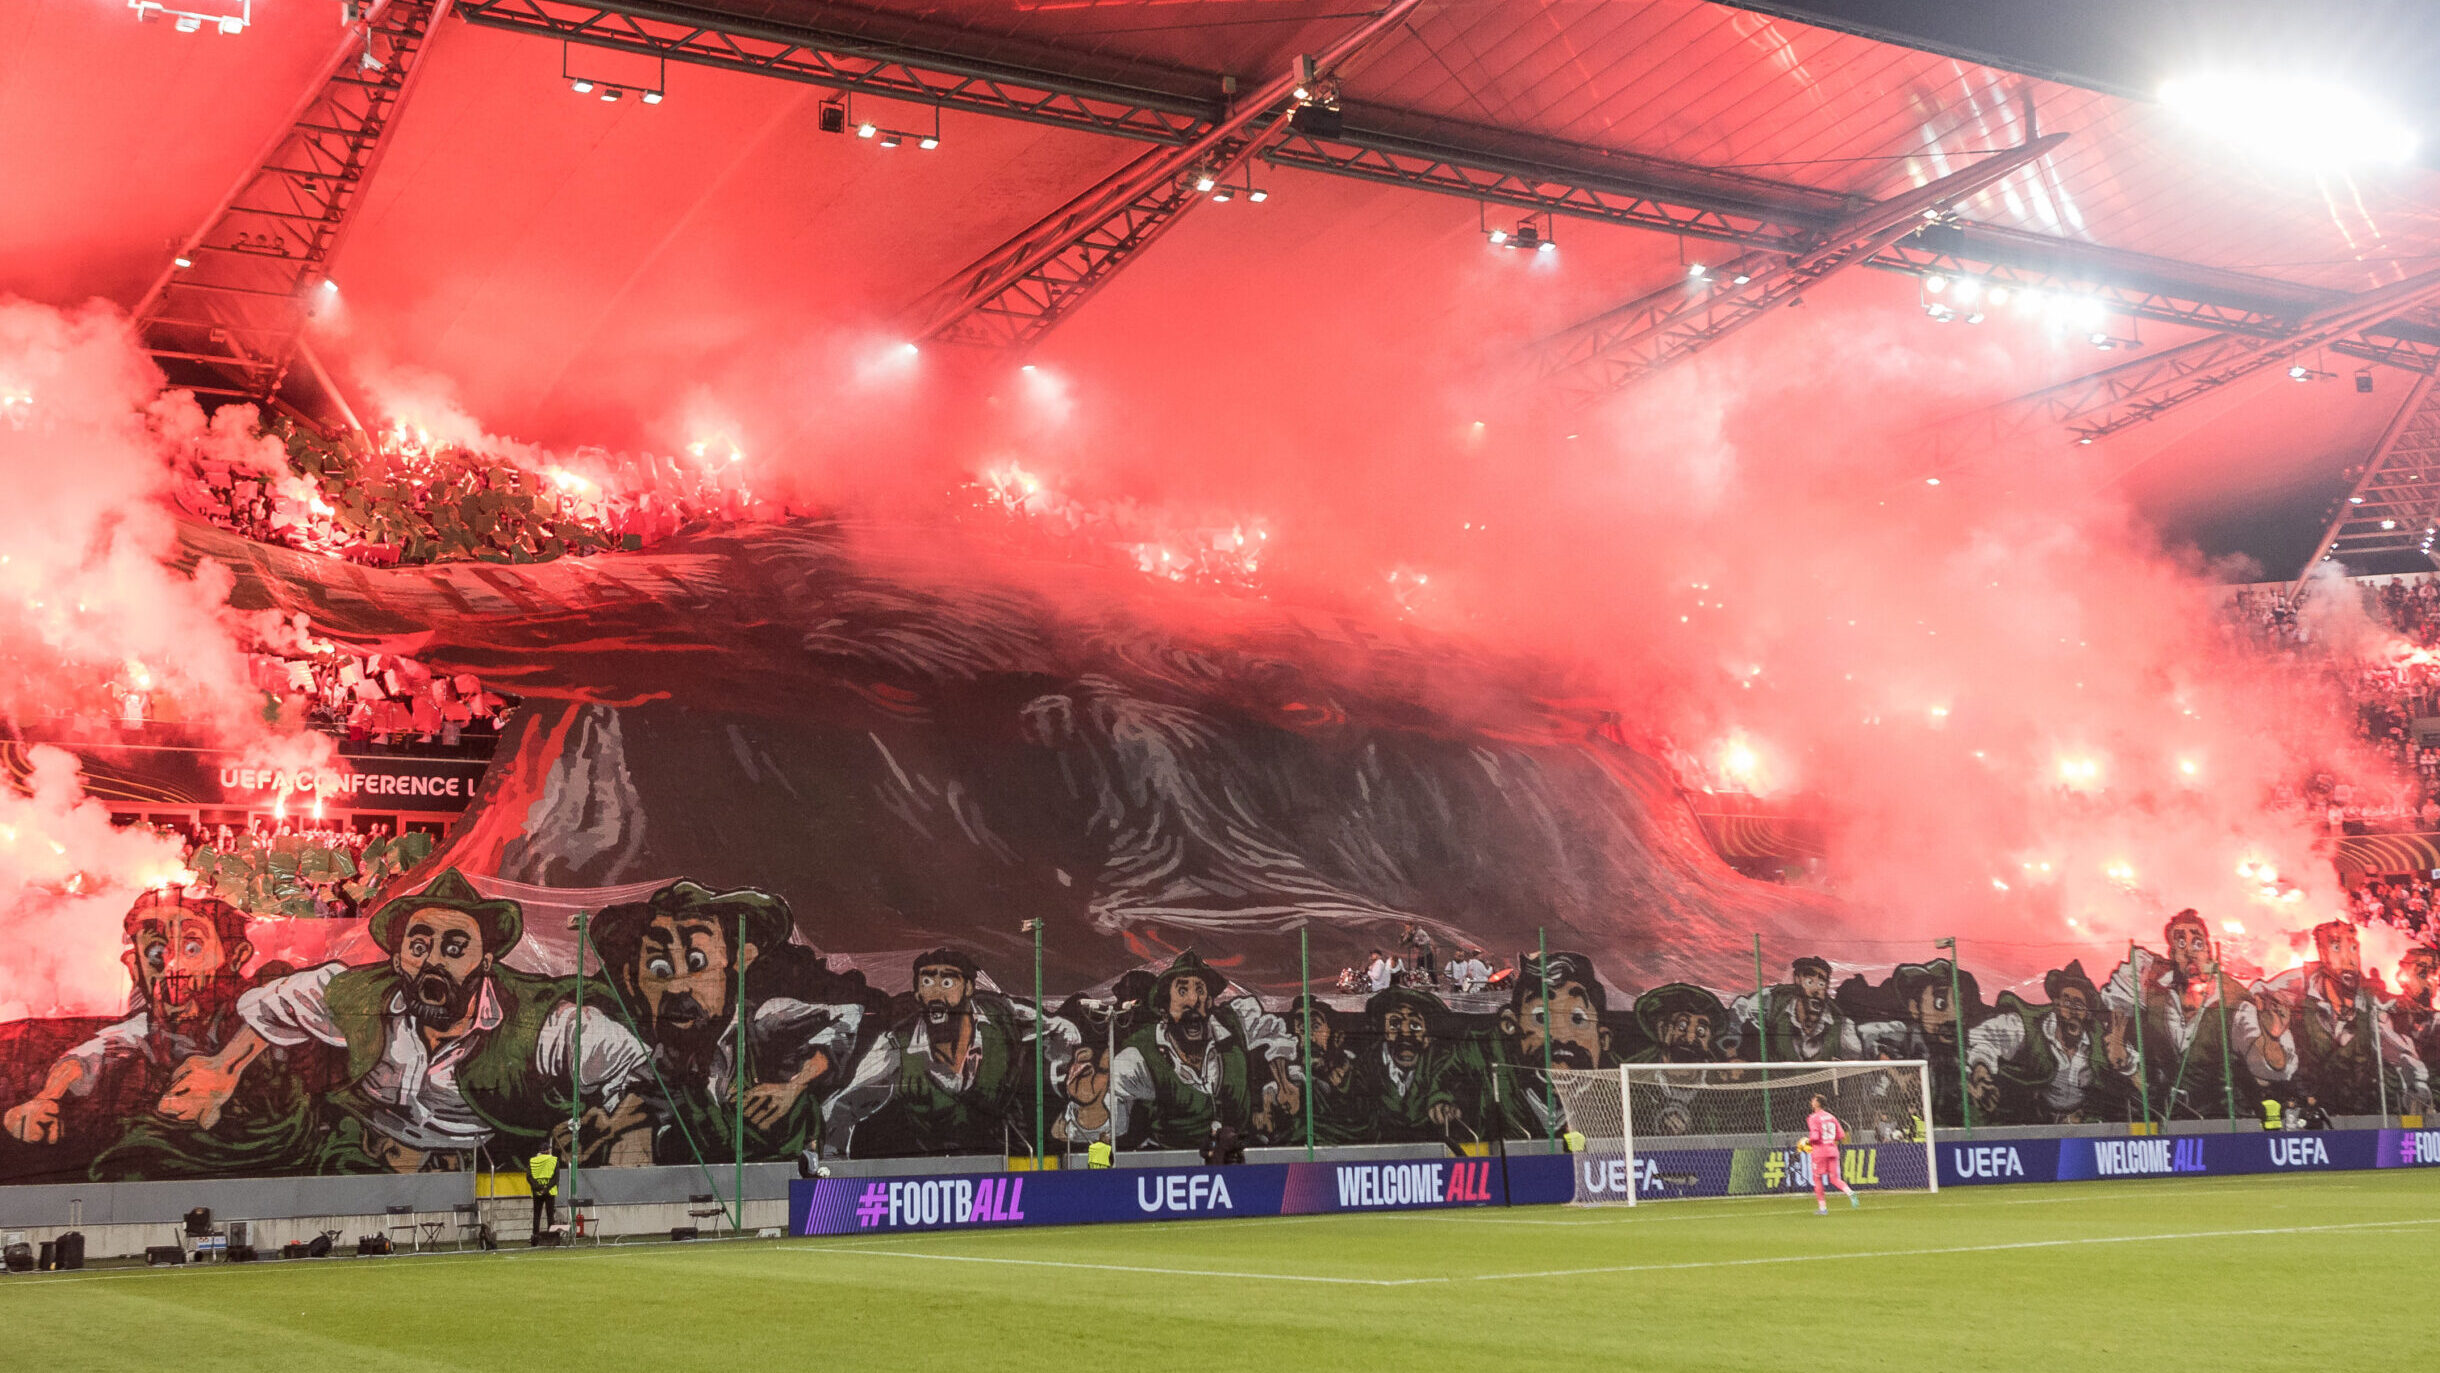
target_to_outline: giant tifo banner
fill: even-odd
[[[2032,972],[1841,955],[1830,898],[1739,878],[1714,853],[1667,771],[1597,710],[1536,695],[1526,674],[1396,626],[1374,628],[1267,604],[1147,605],[1072,568],[1012,586],[928,550],[809,524],[676,541],[649,556],[373,570],[189,529],[189,551],[231,568],[238,607],[310,614],[316,634],[469,673],[524,700],[468,808],[434,855],[340,920],[275,918],[176,890],[134,899],[116,930],[127,993],[116,1005],[0,1009],[0,1181],[417,1171],[517,1158],[570,1133],[585,1166],[772,1160],[1195,1149],[1222,1123],[1250,1144],[1481,1143],[1563,1131],[1545,1066],[1704,1065],[1737,1082],[1755,1061],[1927,1060],[1941,1125],[2251,1118],[2267,1096],[2349,1114],[2419,1107],[2435,1052],[2434,954],[2409,955],[2392,990],[2365,976],[2352,927],[2325,926],[2302,965],[2270,976],[2219,961],[2204,919],[2180,913],[2147,942]],[[1702,1133],[1698,1112],[1637,1107],[1639,1136]],[[1749,967],[1756,932],[1773,952],[1763,976],[1723,980]],[[1907,1129],[1854,1102],[1858,1133]]]

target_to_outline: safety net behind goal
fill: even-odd
[[[1552,1073],[1572,1145],[1575,1202],[1633,1205],[1656,1200],[1811,1192],[1813,1161],[1803,1139],[1812,1098],[1817,1094],[1848,1129],[1839,1172],[1854,1190],[1937,1190],[1927,1098],[1928,1072],[1923,1061],[1710,1065],[1639,1064],[1599,1070],[1559,1069]]]

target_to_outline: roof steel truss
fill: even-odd
[[[270,398],[287,371],[363,190],[372,177],[447,0],[376,0],[344,33],[335,51],[274,137],[147,292],[135,314],[141,339],[172,385],[215,397]]]

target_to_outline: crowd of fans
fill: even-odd
[[[303,612],[270,622],[262,634],[262,651],[250,656],[253,683],[282,715],[345,737],[351,744],[385,748],[415,747],[418,752],[461,750],[470,734],[481,738],[495,733],[511,702],[485,688],[476,675],[438,673],[414,659],[394,655],[353,653],[335,642],[312,635],[308,617]]]
[[[330,820],[256,817],[243,827],[226,824],[195,829],[154,822],[149,829],[180,839],[190,885],[249,914],[295,918],[349,918],[385,883],[415,866],[434,851],[434,836],[416,829],[392,835],[383,821],[358,829]]]
[[[2440,584],[2394,578],[2354,583],[2365,618],[2392,640],[2392,649],[2373,661],[2326,650],[2316,626],[2327,618],[2310,614],[2297,592],[2283,586],[2236,588],[2224,609],[2224,628],[2231,638],[2265,655],[2280,668],[2291,711],[2330,711],[2355,742],[2352,760],[2330,760],[2307,776],[2282,784],[2272,799],[2276,807],[2303,810],[2331,835],[2428,831],[2440,827],[2440,750],[2416,738],[2415,720],[2440,715],[2440,655],[2427,650],[2440,631]]]
[[[372,443],[353,437],[327,438],[310,429],[274,419],[262,431],[284,447],[287,472],[245,469],[196,448],[178,473],[175,501],[186,514],[260,542],[321,553],[377,566],[474,560],[525,564],[610,550],[647,548],[683,530],[743,521],[773,512],[748,489],[732,453],[633,457],[583,449],[558,466],[536,471],[399,426]]]
[[[309,618],[302,612],[290,616],[262,615],[245,639],[250,687],[261,693],[265,722],[315,729],[347,740],[353,752],[486,753],[513,701],[484,687],[477,675],[440,673],[416,660],[396,655],[357,652],[311,633]],[[181,704],[142,663],[128,662],[107,679],[90,682],[66,702],[65,715],[88,724],[107,720],[129,731],[151,724],[178,724],[185,718]]]

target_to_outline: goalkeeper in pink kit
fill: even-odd
[[[1839,1146],[1847,1136],[1846,1126],[1827,1109],[1824,1097],[1817,1094],[1811,1097],[1812,1109],[1806,1120],[1805,1143],[1810,1150],[1813,1188],[1817,1203],[1817,1214],[1827,1214],[1825,1177],[1846,1195],[1852,1207],[1860,1205],[1859,1199],[1844,1179],[1840,1164]]]

